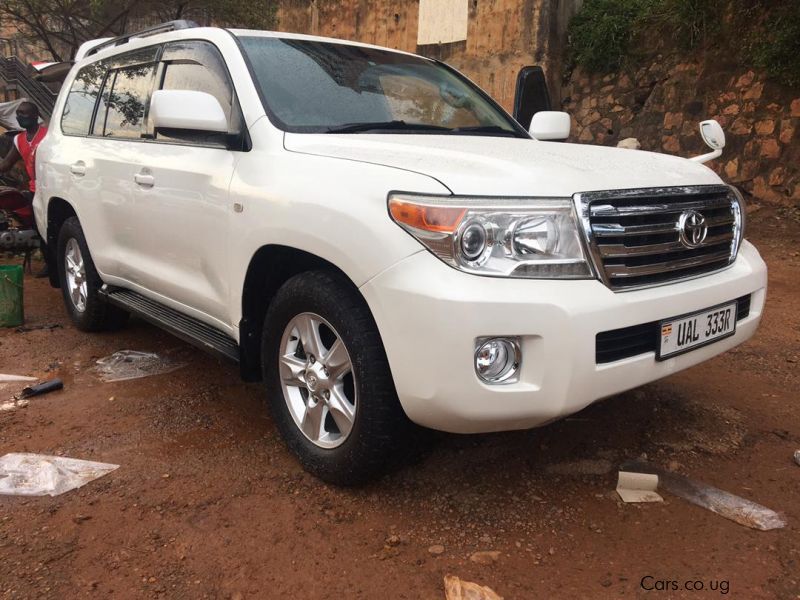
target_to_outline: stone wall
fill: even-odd
[[[449,44],[417,46],[419,0],[279,0],[278,18],[279,30],[326,36],[359,41],[417,53],[444,60],[467,75],[487,91],[507,109],[512,110],[517,75],[521,67],[533,64],[542,65],[551,77],[552,87],[556,92],[560,88],[561,58],[564,53],[564,33],[569,20],[580,5],[582,0],[469,0],[469,20],[467,41]]]
[[[721,158],[706,164],[728,181],[734,183],[762,201],[792,206],[800,205],[800,139],[796,131],[800,125],[800,91],[787,89],[768,81],[751,69],[723,70],[700,61],[682,61],[675,57],[657,56],[650,65],[625,72],[603,76],[592,76],[576,70],[562,90],[563,109],[573,114],[573,141],[610,145],[628,137],[638,138],[644,150],[658,151],[687,157],[709,151],[699,136],[698,125],[703,119],[716,118],[726,131],[727,145]]]

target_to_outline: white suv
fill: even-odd
[[[84,47],[57,100],[49,133],[38,150],[35,214],[70,315],[79,329],[93,331],[121,326],[132,312],[239,364],[244,379],[264,379],[272,415],[287,443],[307,469],[325,480],[342,484],[358,483],[383,471],[393,458],[409,452],[412,423],[449,432],[483,432],[534,427],[579,410],[592,402],[690,367],[744,342],[756,331],[765,301],[766,269],[756,249],[744,239],[744,208],[739,193],[698,162],[641,151],[541,141],[533,137],[472,82],[442,62],[368,45],[289,34],[176,25]]]

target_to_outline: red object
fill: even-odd
[[[23,132],[14,137],[14,142],[15,146],[23,160],[24,165],[29,177],[29,188],[31,192],[35,192],[35,154],[39,144],[47,133],[47,129],[44,125],[40,125],[32,140],[28,141],[27,136],[27,132]]]
[[[24,226],[33,226],[34,221],[31,201],[21,192],[14,188],[4,187],[0,187],[0,210],[12,212],[15,218]]]

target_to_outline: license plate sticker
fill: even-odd
[[[662,360],[681,354],[735,334],[737,315],[737,306],[736,301],[687,315],[676,317],[661,321],[659,331],[659,341],[657,359]]]

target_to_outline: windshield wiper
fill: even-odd
[[[488,126],[482,126],[460,127],[452,129],[451,132],[457,134],[463,133],[465,134],[478,133],[499,134],[516,137],[520,134],[516,132],[496,125],[492,125]]]
[[[325,133],[353,133],[373,131],[394,130],[417,131],[453,131],[451,128],[433,125],[417,123],[410,123],[400,120],[394,120],[383,122],[367,122],[346,124],[329,128]]]

